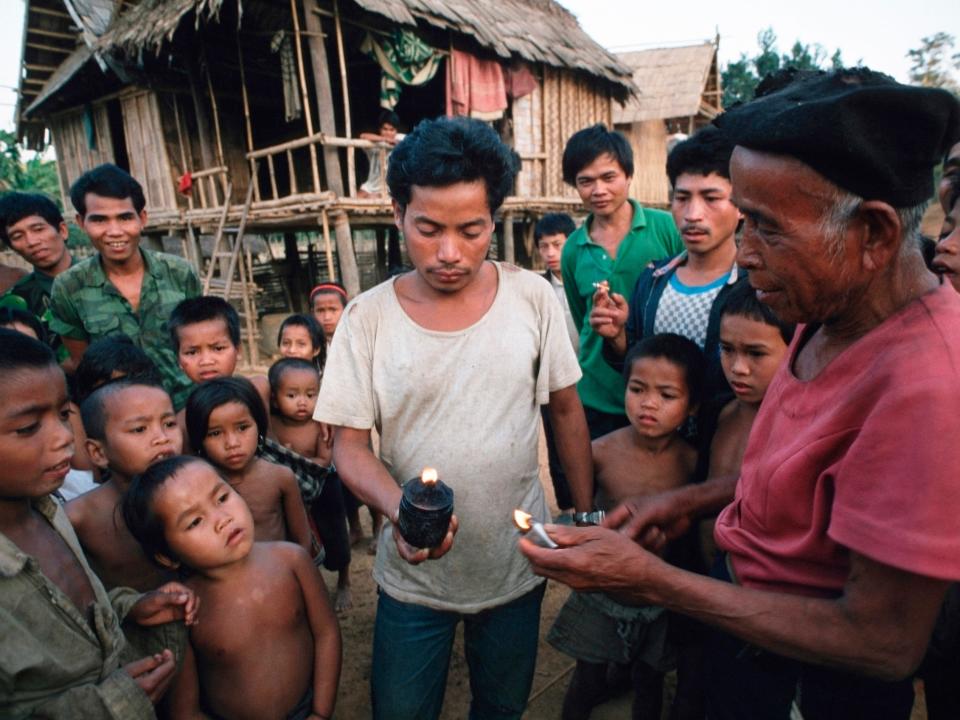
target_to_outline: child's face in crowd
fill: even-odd
[[[297,358],[313,362],[314,357],[320,352],[320,348],[314,348],[310,333],[307,328],[299,325],[291,325],[284,328],[281,336],[279,349],[282,356],[286,358]]]
[[[561,268],[561,258],[562,250],[566,240],[566,236],[562,233],[558,233],[551,235],[546,235],[542,236],[538,243],[537,247],[540,257],[551,272],[558,274]]]
[[[23,368],[0,376],[0,442],[0,501],[24,498],[37,498],[59,489],[70,468],[70,461],[74,452],[73,435],[69,420],[69,405],[64,375],[56,365],[41,369]]]
[[[944,221],[939,239],[936,246],[936,253],[933,260],[933,267],[948,279],[957,291],[960,292],[960,197],[958,197]]]
[[[632,366],[625,396],[625,408],[628,419],[640,436],[652,438],[664,437],[676,431],[685,421],[691,412],[688,388],[684,369],[666,358],[643,357],[635,361]]]
[[[720,351],[722,367],[727,381],[740,401],[753,404],[760,403],[773,377],[786,354],[788,346],[784,341],[778,328],[760,321],[744,316],[727,314],[722,317],[720,327]]]
[[[163,523],[165,539],[173,553],[187,567],[198,570],[217,568],[245,558],[249,553],[254,540],[253,520],[248,507],[242,498],[206,462],[195,462],[189,464],[163,483],[156,493],[153,503],[153,511]]]
[[[231,376],[235,369],[238,356],[238,348],[232,343],[225,320],[214,319],[186,325],[178,329],[179,344],[178,361],[184,372],[191,381],[198,383],[219,377]]]
[[[274,397],[274,401],[279,412],[282,416],[297,420],[306,420],[312,418],[319,390],[319,378],[315,372],[302,369],[293,369],[284,372],[278,384]]]
[[[170,397],[163,389],[144,385],[134,385],[122,389],[108,396],[105,401],[106,422],[103,440],[88,438],[87,448],[93,461],[101,468],[108,467],[115,473],[128,478],[143,472],[157,461],[180,454],[182,450],[182,432],[179,427]]]
[[[210,413],[206,435],[203,442],[204,452],[213,464],[230,471],[236,472],[245,469],[255,455],[259,439],[257,425],[248,407],[240,402],[230,402],[219,406]]]
[[[326,338],[332,337],[342,315],[344,307],[339,296],[334,293],[319,293],[314,297],[312,310],[314,317],[321,326]]]

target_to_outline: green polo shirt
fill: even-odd
[[[51,329],[63,337],[91,343],[104,337],[120,333],[127,335],[153,360],[177,410],[184,405],[192,384],[180,368],[170,339],[167,322],[172,310],[182,300],[200,295],[201,285],[191,265],[181,258],[140,248],[145,267],[138,312],[134,312],[129,303],[106,277],[98,254],[79,263],[55,278],[51,298]]]
[[[660,210],[644,208],[634,200],[629,200],[634,211],[631,228],[619,245],[615,259],[611,259],[604,248],[590,239],[589,231],[593,218],[592,213],[569,237],[562,252],[561,265],[564,287],[573,319],[580,332],[579,360],[583,373],[578,389],[583,406],[611,414],[623,414],[625,387],[623,379],[602,357],[603,339],[592,331],[589,320],[595,289],[593,283],[607,280],[611,291],[629,298],[641,273],[650,262],[677,255],[685,249],[670,213]]]

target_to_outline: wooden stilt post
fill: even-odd
[[[502,225],[503,223],[504,251],[504,256],[503,260],[510,263],[515,263],[515,246],[513,220],[513,213],[508,212],[503,215]]]
[[[311,106],[307,88],[301,41],[299,13],[296,0],[290,0],[296,50],[297,66],[308,136],[312,136],[314,132]],[[314,192],[320,192],[321,190],[316,148],[315,144],[310,143],[309,149]],[[314,39],[311,37],[311,47]],[[311,13],[304,13],[309,17]]]
[[[344,110],[344,131],[346,137],[353,137],[352,128],[348,81],[341,21],[339,7],[339,0],[334,0],[334,12],[335,28]],[[347,159],[347,178],[350,197],[356,196],[355,149],[351,146],[346,149]]]
[[[326,135],[333,136],[337,135],[327,53],[323,38],[320,18],[309,8],[305,14],[305,28],[309,32],[308,39],[318,103],[320,131]],[[345,213],[341,212],[334,216],[334,231],[341,274],[341,281],[350,296],[354,296],[360,292],[359,276],[349,220]],[[338,153],[335,147],[324,146],[323,157],[329,188],[338,197],[344,197],[344,187]],[[313,6],[313,0],[305,0],[309,5]]]
[[[328,270],[328,277],[332,282],[336,277],[335,266],[334,266],[330,235],[329,218],[326,210],[324,208],[321,215],[325,248],[326,261]]]

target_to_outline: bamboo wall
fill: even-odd
[[[174,169],[171,165],[159,112],[156,94],[152,91],[141,90],[122,96],[121,101],[125,136],[130,167],[128,172],[143,185],[148,212],[176,210],[177,200],[175,190],[176,177]]]
[[[665,171],[667,151],[667,132],[665,124],[662,120],[649,120],[649,121],[620,125],[616,128],[627,136],[633,151],[635,169],[629,192],[631,197],[646,205],[664,205],[669,203],[669,182]]]
[[[95,147],[92,147],[84,124],[84,109],[77,109],[51,119],[49,125],[57,157],[57,168],[63,206],[66,210],[72,207],[69,198],[69,189],[73,182],[83,173],[102,163],[113,162],[115,158],[109,127],[107,112],[105,104],[92,105],[91,114]]]
[[[540,197],[544,195],[544,163],[543,140],[542,85],[538,84],[537,88],[531,93],[512,102],[512,111],[514,142],[514,148],[521,157],[521,169],[517,179],[516,194],[522,197]]]

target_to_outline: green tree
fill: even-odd
[[[933,35],[922,38],[920,47],[908,51],[907,56],[911,61],[909,76],[911,83],[921,86],[943,88],[960,95],[960,88],[954,76],[955,71],[960,70],[960,53],[954,53],[955,37],[945,32],[939,32]]]
[[[759,32],[757,39],[758,53],[750,58],[743,52],[738,59],[727,64],[721,74],[724,107],[729,107],[738,102],[746,102],[753,98],[757,86],[763,77],[782,69],[795,68],[802,70],[831,69],[840,69],[844,67],[841,51],[837,49],[829,58],[826,50],[821,44],[805,44],[798,40],[791,46],[789,52],[780,54],[777,44],[777,37],[771,27]]]

